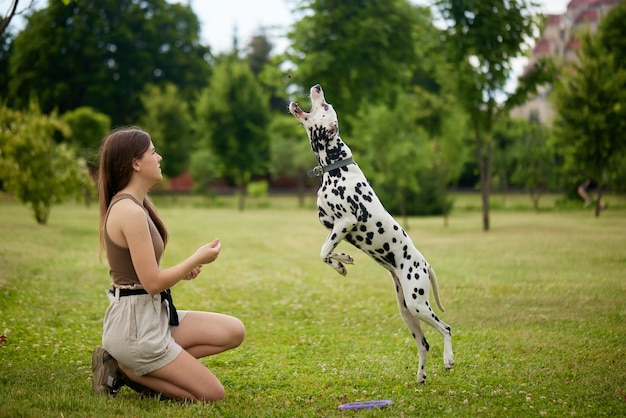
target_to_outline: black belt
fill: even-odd
[[[179,326],[179,321],[177,311],[173,303],[170,289],[161,292],[160,295],[162,301],[167,300],[169,308],[170,316],[169,320],[169,324],[173,326]],[[122,289],[117,289],[120,297],[127,296],[147,294],[149,293],[144,289]],[[115,288],[111,291],[115,294]]]

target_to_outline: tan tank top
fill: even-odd
[[[113,197],[105,216],[104,227],[104,239],[105,249],[110,269],[109,273],[112,279],[113,284],[117,286],[123,286],[141,284],[133,265],[129,249],[120,246],[111,240],[107,232],[106,225],[111,207],[119,201],[126,198],[131,200],[144,209],[148,223],[157,262],[159,263],[164,250],[164,244],[162,238],[150,216],[141,203],[136,200],[132,195],[126,194],[120,194]]]

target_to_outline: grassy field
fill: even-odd
[[[240,317],[247,326],[247,339],[240,348],[203,361],[224,383],[228,397],[219,403],[184,405],[141,398],[126,388],[115,398],[96,398],[91,391],[90,355],[100,340],[102,316],[107,305],[104,291],[109,284],[106,262],[98,260],[97,208],[70,204],[53,208],[48,226],[37,225],[28,209],[5,196],[0,199],[0,333],[5,332],[9,340],[0,347],[0,417],[197,417],[321,417],[346,416],[441,417],[626,416],[626,212],[617,201],[596,220],[590,210],[547,211],[537,214],[527,210],[497,210],[492,213],[492,231],[482,233],[480,213],[472,208],[477,198],[464,195],[445,228],[441,218],[410,218],[408,233],[437,271],[445,312],[439,316],[452,327],[456,364],[451,372],[443,369],[441,337],[430,327],[423,327],[431,346],[426,385],[416,385],[417,350],[397,310],[392,283],[386,271],[346,243],[339,246],[357,259],[344,278],[318,259],[319,250],[326,234],[310,201],[300,210],[293,198],[270,199],[245,212],[234,211],[229,203],[181,198],[156,199],[172,236],[162,265],[169,266],[216,236],[222,240],[222,255],[194,281],[181,283],[173,289],[178,308],[220,311]],[[388,398],[395,403],[386,409],[354,412],[336,410],[342,402]]]

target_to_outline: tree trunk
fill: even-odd
[[[474,116],[474,124],[477,162],[478,166],[482,206],[483,228],[484,231],[489,231],[490,227],[489,212],[489,203],[491,174],[491,161],[492,157],[491,146],[491,141],[484,141],[480,130],[478,116]]]
[[[13,4],[13,8],[12,9],[6,18],[1,21],[0,26],[0,35],[2,35],[5,31],[14,16],[15,16],[19,2],[19,0],[15,0]]]

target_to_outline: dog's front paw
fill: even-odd
[[[347,264],[354,264],[354,260],[350,255],[343,253],[331,253],[330,258]]]
[[[343,276],[346,276],[347,272],[347,270],[344,265],[338,262],[337,263],[337,267],[335,267],[336,271]]]

